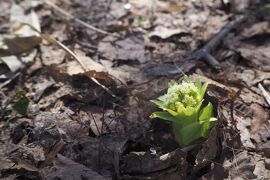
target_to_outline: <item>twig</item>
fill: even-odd
[[[88,68],[74,52],[73,52],[63,44],[60,42],[54,39],[49,37],[50,36],[46,36],[46,38],[50,41],[59,46],[64,50],[70,54],[74,59],[76,59],[83,69],[85,71],[87,71],[85,72],[92,70]],[[119,98],[105,86],[99,82],[96,78],[92,77],[89,78],[95,83],[100,86],[108,93],[113,97],[115,98]]]
[[[230,32],[236,28],[247,19],[247,16],[242,16],[236,20],[226,25],[217,33],[201,48],[193,52],[185,58],[180,60],[182,61],[181,62],[177,61],[173,61],[170,63],[165,63],[153,66],[148,69],[147,70],[147,74],[154,76],[175,75],[180,73],[187,72],[189,68],[184,66],[188,65],[188,62],[192,60],[203,60],[216,70],[220,70],[221,69],[220,64],[213,56],[211,53],[213,53],[222,43],[224,39]]]
[[[236,98],[238,98],[240,96],[242,89],[241,89],[236,92],[232,91],[232,92],[228,94],[229,99],[230,103],[230,112],[231,120],[235,129],[237,129],[236,125],[237,123],[234,117],[234,109],[235,109],[234,107]]]
[[[262,94],[267,102],[270,107],[270,97],[266,90],[265,89],[261,84],[260,82],[258,85],[258,86],[262,93]]]
[[[103,126],[105,119],[104,104],[103,105],[103,112],[102,119],[101,130],[100,131],[101,135],[99,140],[98,153],[98,166],[99,168],[97,169],[102,169],[100,168],[101,166],[101,159],[102,145],[102,140]]]
[[[51,1],[47,0],[45,0],[41,1],[54,9],[60,13],[64,15],[78,23],[86,27],[87,27],[87,28],[100,33],[108,35],[112,35],[115,36],[115,35],[106,31],[95,27],[75,17],[69,13],[52,3]]]
[[[32,25],[25,23],[21,23],[21,25],[16,28],[18,29],[22,27],[22,26],[26,26],[30,27],[33,31],[37,32],[41,37],[42,38],[47,41],[55,45],[57,45],[67,52],[69,54],[76,60],[77,60],[79,64],[80,64],[84,71],[88,71],[92,70],[88,68],[77,55],[73,52],[67,47],[63,44],[55,39],[50,37],[49,35],[43,34],[34,27]],[[110,90],[105,86],[99,82],[96,78],[92,77],[89,78],[95,83],[101,87],[109,94],[113,97],[119,100],[119,97],[118,97]]]
[[[205,61],[215,69],[218,70],[220,70],[220,66],[218,61],[210,54],[215,51],[222,42],[223,40],[227,35],[247,18],[246,16],[243,17],[239,18],[233,22],[226,25],[216,34],[210,39],[208,43],[207,43],[200,49],[196,51],[189,57],[187,59],[203,60]]]
[[[9,79],[0,85],[0,90],[7,85],[17,77],[19,76],[20,72],[19,72],[15,74]]]
[[[114,168],[117,180],[118,179],[120,179],[120,175],[119,162],[119,158],[120,160],[119,155],[119,149],[120,148],[116,147],[113,153],[113,160]]]
[[[95,119],[95,117],[94,117],[92,112],[90,112],[92,118],[96,127],[97,131],[99,135],[100,137],[101,135],[101,133]]]
[[[65,144],[66,143],[62,140],[64,139],[60,139],[54,146],[49,153],[48,153],[46,158],[44,162],[43,161],[39,168],[44,168],[44,167],[49,165],[56,157],[56,156],[63,147]]]

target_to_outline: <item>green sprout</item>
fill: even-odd
[[[209,104],[202,109],[203,100],[207,87],[207,83],[203,84],[201,81],[197,80],[194,82],[190,81],[186,76],[180,85],[174,81],[169,82],[169,87],[166,94],[159,97],[155,100],[150,100],[164,111],[156,112],[152,113],[151,118],[160,118],[160,119],[172,122],[173,131],[177,142],[178,142],[181,147],[184,147],[188,145],[201,138],[207,138],[211,129],[217,122],[217,118],[213,117],[213,106],[211,102],[207,103]]]

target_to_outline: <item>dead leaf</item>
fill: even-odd
[[[232,0],[230,1],[231,5],[231,10],[236,13],[243,13],[249,6],[249,1],[243,0]]]
[[[140,81],[139,69],[126,65],[124,65],[117,67],[113,67],[113,62],[106,60],[100,60],[100,63],[99,63],[95,61],[91,58],[90,57],[86,57],[82,52],[77,50],[78,51],[75,51],[77,55],[81,60],[88,68],[97,72],[106,72],[112,76],[120,80],[124,83],[131,80],[136,81]],[[69,61],[71,62],[67,62],[67,72],[69,75],[73,75],[85,72],[81,66],[77,61]]]
[[[100,170],[98,171],[106,170],[106,177],[110,177],[114,175],[115,174],[111,171],[107,171],[109,169],[114,169],[115,163],[116,154],[121,154],[124,152],[128,138],[125,136],[105,135],[107,136],[102,136],[101,143],[102,143],[100,147],[100,139],[87,136],[81,137],[77,139],[77,143],[73,146],[74,152],[74,160],[76,161],[78,160],[83,164],[89,168],[93,169],[94,170]]]
[[[269,22],[267,21],[261,21],[263,22],[259,22],[254,24],[249,28],[248,29],[244,29],[243,33],[242,34],[242,35],[245,39],[253,37],[257,35],[268,33],[270,33],[269,28]]]
[[[117,58],[117,48],[113,46],[110,42],[100,42],[98,45],[98,50],[101,54],[101,56],[106,58],[110,60],[113,60]]]
[[[185,172],[186,166],[185,158],[186,154],[182,150],[178,149],[174,151],[166,154],[160,155],[152,155],[148,152],[132,152],[124,156],[123,157],[123,163],[121,166],[121,168],[124,174],[133,174],[138,176],[141,175],[150,176],[151,178],[151,173],[164,171],[164,173],[169,169],[177,166],[182,169],[178,170],[179,173],[178,176],[179,180],[180,179],[185,177],[185,174],[182,174]]]
[[[30,126],[30,125],[29,121],[25,120],[27,121],[24,121],[20,123],[15,127],[14,128],[12,131],[10,136],[11,136],[12,141],[14,144],[18,144],[23,138],[27,133],[27,131]]]
[[[248,149],[255,149],[255,146],[251,140],[250,133],[251,119],[249,118],[243,118],[239,116],[234,116],[235,119],[237,123],[237,129],[238,129],[240,133],[241,141],[244,147],[246,147]]]
[[[22,67],[22,62],[17,58],[19,57],[13,56],[7,56],[5,57],[0,57],[1,62],[2,61],[8,66],[11,71],[11,72],[15,72]]]
[[[116,42],[117,52],[117,59],[122,60],[136,60],[140,62],[140,63],[144,63],[145,62],[145,58],[144,43],[143,39],[133,36],[129,36],[129,37],[123,40],[120,40]]]
[[[225,178],[228,179],[255,179],[256,177],[257,176],[253,174],[253,172],[255,168],[255,164],[254,164],[252,156],[249,155],[247,151],[243,151],[233,157],[233,159],[225,161],[224,163],[224,167],[228,174],[229,175]]]
[[[112,3],[110,7],[109,17],[110,16],[111,16],[115,18],[115,19],[119,19],[126,15],[127,15],[128,11],[124,8],[124,4],[119,2],[114,2],[116,3]]]
[[[16,56],[12,56],[14,55],[18,55],[22,53],[29,52],[27,51],[31,50],[41,43],[42,39],[38,36],[39,35],[30,28],[25,26],[22,27],[14,30],[13,32],[16,36],[8,36],[1,38],[0,39],[0,52],[0,59],[6,63],[9,67],[12,72],[14,72],[21,68],[23,64],[22,63],[20,58]],[[37,29],[40,30],[40,26],[38,18],[38,17],[33,10],[32,12],[27,15],[24,14],[24,12],[23,8],[18,5],[14,3],[13,3],[11,8],[10,11],[10,21],[20,23],[26,23],[31,25]],[[25,63],[32,62],[35,57],[37,53],[37,51],[32,51],[29,55],[28,57],[24,57],[23,60],[27,62]]]
[[[103,57],[109,60],[123,60],[128,61],[126,60],[135,61],[139,61],[140,63],[144,63],[146,59],[145,60],[145,56],[144,41],[142,37],[133,36],[129,36],[128,38],[116,40],[108,38],[110,37],[105,37],[102,42],[100,42],[98,47],[98,51],[102,56]]]
[[[196,157],[196,163],[194,167],[193,166],[193,171],[194,173],[203,168],[207,165],[211,164],[218,155],[218,149],[220,148],[217,142],[218,142],[218,127],[217,129],[216,127],[212,129],[208,139],[202,144],[202,147]]]
[[[239,97],[243,100],[242,101],[246,103],[246,104],[257,103],[263,106],[264,107],[268,107],[268,105],[263,96],[257,94],[250,90],[246,88],[243,88]]]
[[[16,175],[16,178],[29,179],[40,179],[41,177],[39,170],[33,166],[21,160],[17,159],[8,158],[0,157],[0,178],[7,176],[14,175]]]
[[[165,40],[166,39],[167,39],[173,36],[182,34],[185,35],[189,33],[184,32],[183,29],[178,29],[180,28],[174,29],[173,29],[161,26],[157,26],[159,27],[156,27],[154,31],[149,33],[149,34],[150,39],[152,37],[157,37]]]
[[[37,15],[32,9],[31,12],[29,14],[25,14],[24,11],[24,9],[22,7],[15,3],[13,3],[11,8],[10,11],[10,21],[13,22],[20,23],[24,23],[32,25],[36,29],[39,31],[41,30],[39,20]],[[24,27],[17,29],[15,29],[14,33],[19,36],[24,37],[33,36],[37,36],[39,35],[35,32],[29,27],[24,26]]]
[[[20,159],[27,160],[27,162],[28,164],[33,166],[36,167],[45,160],[45,155],[44,151],[42,147],[34,143],[30,146],[26,146],[20,145],[22,146],[16,146],[19,147],[15,150],[17,151],[10,151],[12,152],[8,155],[10,156],[14,159]]]
[[[98,72],[102,72],[107,70],[99,63],[95,61],[90,57],[87,57],[84,52],[83,52],[80,50],[75,50],[74,52],[81,60],[89,70],[97,71]],[[78,74],[80,73],[84,73],[85,71],[78,62],[71,61],[67,63],[67,73],[70,75]]]
[[[49,46],[41,45],[40,49],[41,51],[41,57],[43,64],[48,66],[54,64],[61,64],[63,62],[66,55],[66,52],[64,50],[56,48],[55,46]]]
[[[10,55],[17,55],[28,51],[32,49],[41,43],[41,38],[36,36],[30,36],[26,37],[21,37],[5,38],[3,39],[3,43],[4,43],[7,49],[2,49],[2,51],[6,51],[7,55],[6,53],[5,56]]]
[[[52,87],[55,82],[52,78],[44,79],[43,75],[42,77],[38,77],[34,80],[37,80],[33,83],[31,80],[30,82],[25,84],[26,87],[28,88],[29,96],[33,97],[34,102],[35,101],[39,101],[45,91],[51,87]]]
[[[100,175],[96,172],[85,166],[81,164],[77,163],[70,159],[59,154],[58,153],[58,157],[56,161],[55,160],[55,165],[52,167],[44,170],[45,173],[44,174],[46,180],[55,179],[55,178],[63,180],[67,179],[80,180],[83,178],[87,179],[100,180],[104,180],[108,179]]]
[[[247,85],[251,87],[252,86],[256,85],[258,83],[270,78],[270,74],[269,72],[259,71],[261,70],[247,69],[246,67],[246,69],[240,72],[236,72],[232,74],[233,77],[237,79],[243,80]]]
[[[262,37],[260,38],[256,38],[254,42],[250,42],[250,44],[245,43],[245,44],[238,48],[236,48],[237,52],[239,52],[242,57],[246,60],[246,63],[253,67],[255,67],[259,70],[265,71],[269,71],[270,69],[270,64],[268,60],[270,58],[270,54],[268,50],[270,45],[268,42],[269,38],[270,37]]]
[[[52,147],[51,151],[48,152],[46,156],[44,163],[43,161],[42,164],[41,163],[40,168],[44,168],[46,166],[50,165],[52,162],[56,157],[56,156],[63,147],[65,144],[63,140],[61,138],[60,141],[57,142],[54,146],[55,147]]]
[[[33,126],[34,124],[33,133],[33,137],[35,140],[39,140],[40,145],[44,148],[45,152],[50,152],[57,142],[58,142],[62,139],[68,142],[72,141],[73,140],[78,136],[87,132],[88,131],[87,127],[83,127],[79,122],[72,120],[72,119],[68,113],[69,112],[58,113],[58,111],[54,113],[48,112],[43,112],[41,111],[34,119],[34,121]]]

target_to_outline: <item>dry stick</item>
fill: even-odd
[[[212,53],[216,50],[223,40],[232,30],[236,29],[239,24],[243,23],[247,18],[247,16],[242,16],[236,20],[226,25],[217,33],[201,48],[193,52],[181,61],[182,62],[172,61],[175,65],[169,64],[163,64],[157,65],[149,69],[148,71],[156,72],[154,74],[155,76],[174,75],[181,73],[185,70],[183,66],[191,60],[203,60],[211,66],[216,70],[220,70],[220,63],[210,54]],[[166,71],[166,73],[164,73],[164,68]]]
[[[41,37],[42,38],[51,43],[59,46],[69,54],[76,60],[77,60],[79,64],[80,64],[84,71],[88,71],[92,70],[88,68],[75,53],[70,50],[70,49],[60,42],[54,39],[47,35],[43,34],[36,29],[36,28],[29,24],[25,23],[21,23],[21,24],[17,29],[21,28],[22,26],[26,26],[30,27],[33,31],[37,32]],[[92,77],[89,78],[95,83],[101,87],[109,94],[113,97],[117,99],[120,99],[116,95],[105,86],[99,82],[96,78]]]
[[[112,35],[116,36],[113,34],[108,32],[101,29],[95,27],[75,17],[69,13],[57,6],[48,0],[43,0],[42,2],[46,4],[54,9],[60,13],[64,15],[78,23],[94,31],[104,34],[108,35]]]
[[[210,39],[208,43],[207,43],[200,49],[194,52],[191,56],[192,57],[188,57],[188,59],[203,60],[205,61],[215,69],[218,70],[220,70],[220,65],[218,61],[210,54],[214,51],[215,51],[222,42],[225,37],[234,29],[242,23],[247,17],[245,16],[238,19],[233,22],[226,25],[216,34]]]
[[[65,46],[65,45],[58,41],[47,36],[46,37],[46,38],[50,38],[51,41],[56,44],[62,48],[78,61],[81,66],[82,67],[84,71],[88,71],[90,70],[81,60],[77,55]],[[113,97],[115,98],[119,98],[117,96],[112,93],[114,92],[112,92],[105,86],[99,82],[96,78],[92,77],[89,78],[95,83],[100,86],[108,93]]]
[[[96,127],[97,131],[99,135],[100,137],[101,135],[101,133],[96,122],[95,117],[94,117],[92,112],[90,112],[92,118]]]
[[[103,111],[102,119],[101,130],[100,131],[101,135],[99,141],[98,156],[98,169],[102,169],[100,168],[101,166],[101,158],[102,144],[102,140],[103,126],[105,119],[104,104],[103,102],[103,107],[102,111]]]
[[[11,77],[11,78],[7,80],[3,83],[0,85],[0,90],[11,82],[17,77],[21,74],[19,72],[17,73]]]
[[[261,84],[260,82],[258,85],[258,86],[262,93],[262,94],[267,102],[270,107],[270,97],[266,90],[265,89]]]
[[[60,42],[54,39],[49,37],[50,36],[45,36],[45,38],[57,45],[59,46],[67,52],[74,58],[76,59],[83,69],[85,71],[89,71],[92,70],[88,68],[74,52],[73,52],[63,44]],[[89,78],[95,83],[100,86],[108,93],[113,97],[118,99],[119,98],[105,86],[99,82],[96,78],[92,77]],[[42,37],[42,34],[41,35]]]
[[[44,168],[44,167],[49,165],[56,157],[56,156],[63,147],[65,145],[65,141],[64,143],[63,139],[60,139],[54,146],[51,151],[47,154],[47,158],[46,156],[44,163],[43,161],[42,164],[41,163],[40,168]]]
[[[230,106],[231,120],[235,129],[237,129],[236,125],[237,123],[234,117],[234,109],[235,109],[234,107],[236,98],[240,96],[242,89],[239,90],[235,93],[233,95],[229,94]]]
[[[216,70],[220,71],[220,63],[211,55],[218,47],[222,42],[225,37],[233,30],[247,19],[247,16],[242,16],[236,20],[226,25],[217,33],[201,48],[192,53],[186,58],[181,62],[173,62],[176,67],[168,72],[169,75],[174,75],[180,73],[178,72],[183,73],[183,68],[180,66],[182,66],[190,60],[203,60],[206,62]],[[160,66],[164,66],[164,63],[163,65]],[[160,67],[163,68],[165,67]]]

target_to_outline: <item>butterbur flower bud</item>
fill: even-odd
[[[211,129],[215,124],[217,120],[213,115],[213,107],[210,102],[206,107],[202,108],[203,99],[207,88],[207,84],[203,84],[199,81],[191,82],[186,76],[180,85],[174,81],[169,82],[169,87],[166,94],[160,97],[155,100],[150,100],[164,111],[152,113],[151,118],[158,118],[172,122],[174,134],[176,139],[180,146],[184,147],[197,140],[201,138],[207,138],[209,133]]]

